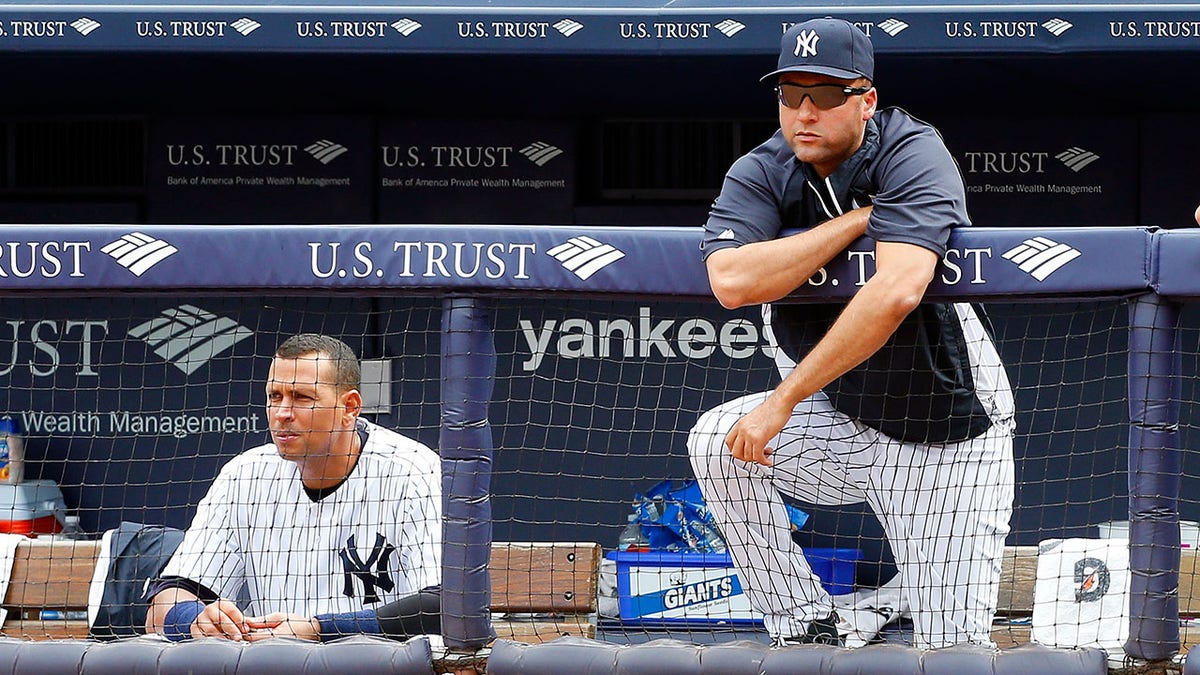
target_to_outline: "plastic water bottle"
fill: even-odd
[[[39,615],[41,620],[52,620],[54,621],[67,620],[79,621],[88,619],[87,611],[81,610],[42,610]]]
[[[628,521],[621,533],[618,540],[618,550],[623,551],[649,551],[649,541],[642,533],[640,524],[636,513],[631,513],[628,517]]]
[[[20,483],[23,479],[23,440],[19,434],[19,430],[15,421],[10,416],[6,415],[0,418],[0,482],[15,484]]]
[[[87,538],[80,525],[80,519],[78,515],[66,515],[63,519],[63,529],[57,536],[65,539],[80,540]]]

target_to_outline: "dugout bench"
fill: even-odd
[[[595,638],[596,626],[598,568],[602,554],[600,545],[593,543],[493,543],[490,568],[493,623],[498,638],[536,644],[565,636]],[[46,540],[31,539],[18,545],[3,606],[10,612],[1,632],[5,636],[35,640],[88,638],[87,621],[40,619],[42,610],[85,610],[99,552],[100,541]],[[1002,648],[1029,643],[1037,562],[1037,546],[1008,546],[1005,550],[994,640]],[[1179,595],[1180,616],[1200,617],[1200,588],[1197,550],[1182,549]],[[1181,626],[1182,652],[1200,640],[1200,631],[1192,631],[1186,624]]]
[[[493,624],[498,638],[536,644],[563,636],[595,637],[598,568],[602,551],[598,543],[493,543],[489,568],[491,576]],[[100,552],[101,541],[33,539],[18,544],[3,605],[10,613],[0,633],[9,637],[36,640],[59,639],[83,639],[89,636],[88,622],[80,620],[41,619],[42,610],[85,611]]]

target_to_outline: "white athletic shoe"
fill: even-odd
[[[847,647],[858,647],[867,645],[876,640],[883,627],[904,615],[906,611],[897,576],[877,589],[865,589],[849,594],[832,596],[839,618],[838,631]]]

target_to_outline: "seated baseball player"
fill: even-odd
[[[177,641],[208,636],[249,641],[288,635],[314,641],[361,633],[400,636],[438,632],[441,531],[441,481],[439,457],[427,446],[359,418],[362,404],[359,361],[347,344],[326,335],[302,334],[287,339],[274,354],[265,390],[271,442],[244,452],[223,467],[198,509],[178,548],[148,592],[147,630]]]

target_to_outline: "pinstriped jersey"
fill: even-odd
[[[351,475],[335,489],[314,500],[302,485],[298,465],[280,457],[273,443],[253,448],[232,459],[221,471],[200,504],[182,543],[163,571],[163,577],[179,576],[195,582],[225,598],[236,599],[243,590],[249,598],[248,615],[261,615],[277,611],[309,616],[369,609],[440,582],[441,529],[441,482],[439,457],[427,447],[397,433],[359,419],[359,432],[368,436]]]

